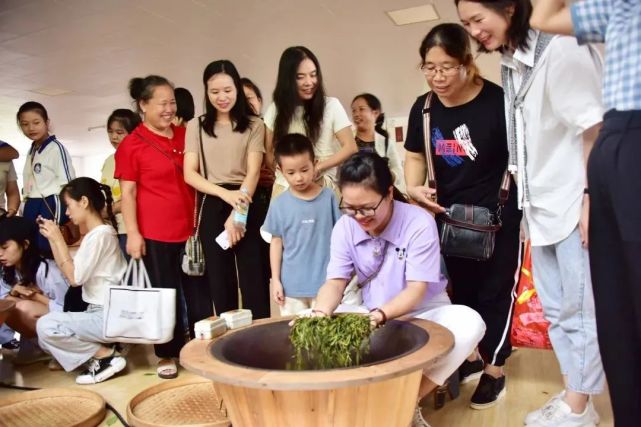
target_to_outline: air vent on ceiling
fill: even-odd
[[[48,96],[58,96],[68,94],[72,91],[63,89],[50,87],[41,87],[43,88],[39,88],[31,90],[29,91],[36,93]]]
[[[439,19],[439,16],[433,4],[426,4],[426,5],[390,11],[385,12],[396,25],[406,25],[415,23],[431,21]]]

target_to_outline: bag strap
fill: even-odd
[[[366,278],[363,282],[359,283],[357,283],[357,289],[361,289],[372,281],[378,274],[381,270],[386,258],[387,251],[389,243],[389,241],[385,241],[385,244],[383,248],[382,258],[375,271]]]
[[[166,157],[178,168],[182,175],[183,171],[183,166],[176,161],[168,152],[150,140],[143,136],[138,133],[139,138],[154,148]]]
[[[433,159],[431,151],[431,142],[430,111],[433,92],[431,91],[427,94],[422,112],[423,114],[423,129],[424,141],[426,160],[427,178],[426,182],[429,188],[436,190],[436,180]],[[432,199],[435,203],[437,199],[436,192],[432,195]]]
[[[136,269],[136,272],[132,273],[136,276],[137,272],[137,267],[133,258],[131,258],[128,264],[127,268],[123,277],[121,280],[121,286],[130,286],[129,283],[131,276],[132,272]]]
[[[128,265],[124,276],[121,282],[121,286],[128,286],[136,288],[152,288],[150,281],[146,268],[142,259],[138,259],[138,260],[131,258]],[[131,285],[129,284],[131,279]]]
[[[139,262],[138,267],[139,277],[138,286],[144,288],[152,288],[152,286],[146,268],[142,259],[137,260],[138,264]]]
[[[423,110],[423,129],[425,150],[427,171],[427,182],[428,186],[436,191],[436,180],[433,157],[431,151],[431,142],[430,111],[433,93],[431,90],[427,95]],[[509,196],[510,182],[510,175],[507,167],[502,177],[498,195],[498,202],[497,213],[500,215],[502,208],[506,203]],[[433,201],[436,201],[436,192],[433,196]]]
[[[205,179],[209,179],[207,177],[207,169],[206,160],[204,154],[203,141],[202,137],[203,127],[202,115],[200,118],[199,116],[199,138],[200,150],[201,158],[203,166],[203,175]]]
[[[195,190],[194,220],[194,235],[198,236],[201,221],[204,204],[207,194],[202,193],[202,199],[200,205],[200,211],[198,208],[198,190]],[[198,118],[199,126],[199,137],[200,153],[200,157],[202,161],[203,168],[203,175],[206,180],[207,178],[207,171],[206,160],[204,155],[204,151],[202,133],[203,129],[202,116]]]

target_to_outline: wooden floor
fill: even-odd
[[[559,392],[562,386],[557,363],[552,352],[543,350],[518,349],[510,359],[506,369],[508,377],[506,397],[495,407],[481,411],[469,409],[469,399],[474,390],[475,383],[463,385],[458,399],[447,402],[444,408],[435,411],[431,406],[424,407],[424,415],[433,427],[443,426],[486,427],[522,426],[524,414],[542,405],[550,396]],[[155,363],[156,359],[150,346],[135,346],[127,358],[128,364],[125,374],[96,385],[82,387],[99,393],[125,417],[127,403],[135,395],[146,388],[166,380],[159,379],[155,373]],[[2,383],[33,387],[81,387],[74,384],[75,373],[49,372],[45,361],[26,367],[17,367],[11,362],[12,356],[5,353],[0,361],[0,379]],[[595,404],[602,420],[600,426],[605,427],[613,426],[608,394],[595,398]],[[112,427],[121,425],[110,411],[101,425]],[[0,387],[0,399],[9,394],[22,392]],[[185,378],[193,375],[181,369],[180,377]]]

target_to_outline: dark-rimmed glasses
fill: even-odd
[[[340,211],[345,215],[353,217],[359,214],[364,217],[371,217],[375,216],[377,210],[386,196],[382,196],[381,199],[376,206],[372,208],[368,207],[364,208],[357,208],[349,207],[342,205],[343,200],[341,199],[339,206]]]

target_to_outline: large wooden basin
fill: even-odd
[[[2,325],[8,316],[10,312],[15,306],[15,301],[4,299],[0,299],[0,325]]]
[[[392,321],[372,335],[371,350],[373,355],[364,361],[365,365],[332,370],[298,371],[285,370],[285,366],[292,353],[287,339],[287,319],[263,319],[246,328],[229,332],[214,341],[191,340],[180,353],[180,364],[192,372],[215,381],[217,390],[224,403],[234,427],[406,427],[411,421],[423,369],[428,367],[451,350],[455,341],[450,331],[436,323],[424,320]]]

